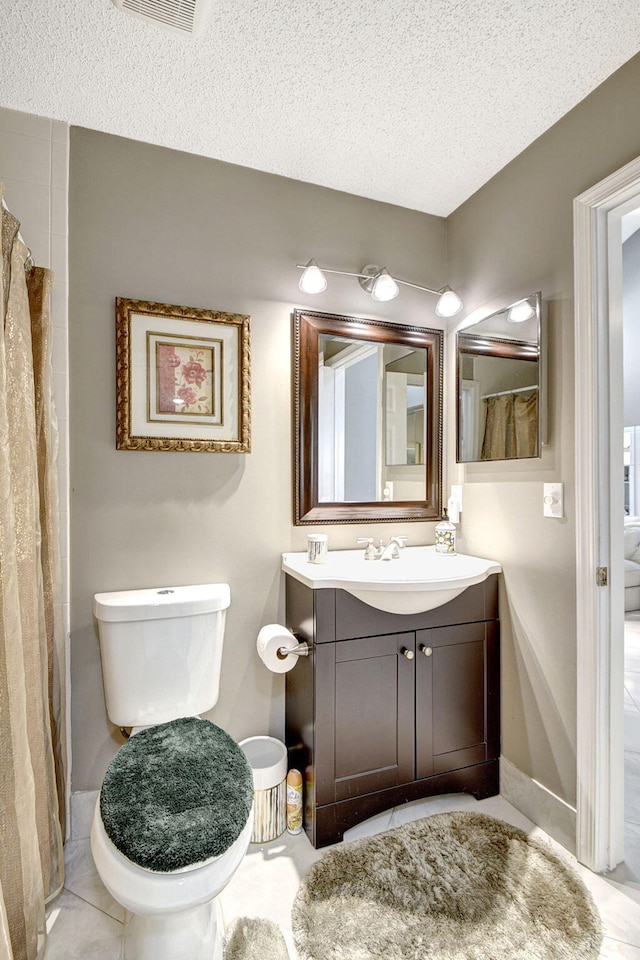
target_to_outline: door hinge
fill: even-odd
[[[597,586],[604,587],[608,585],[608,568],[605,566],[596,568],[596,582]]]

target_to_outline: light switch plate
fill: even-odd
[[[563,483],[543,483],[543,515],[547,517],[562,519],[564,516],[563,493]]]
[[[459,511],[462,512],[463,507],[462,490],[462,484],[451,484],[451,496],[455,498],[458,502],[459,507]]]

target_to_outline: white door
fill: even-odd
[[[640,204],[640,163],[637,159],[574,200],[575,292],[575,332],[577,632],[577,858],[597,873],[612,869],[623,858],[623,684],[624,654],[623,475],[621,445],[623,431],[622,254],[621,218]]]

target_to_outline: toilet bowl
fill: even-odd
[[[94,612],[98,621],[107,713],[115,724],[134,727],[133,734],[114,756],[105,775],[91,828],[91,848],[97,870],[108,892],[126,909],[123,960],[221,960],[222,942],[217,899],[244,857],[252,832],[253,777],[245,755],[228,734],[200,715],[217,701],[225,614],[230,592],[226,583],[95,595]]]
[[[91,848],[96,868],[107,890],[127,911],[124,938],[124,960],[218,960],[222,957],[220,919],[216,899],[230,880],[245,855],[251,837],[252,817],[248,820],[239,837],[224,854],[203,863],[193,865],[168,873],[159,873],[140,867],[128,859],[113,845],[104,828],[97,801],[91,830]]]

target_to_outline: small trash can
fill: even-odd
[[[275,738],[268,736],[254,736],[241,741],[239,745],[247,757],[252,770],[254,787],[254,816],[251,842],[258,843],[270,842],[280,836],[286,830],[286,798],[287,752],[285,744]]]

